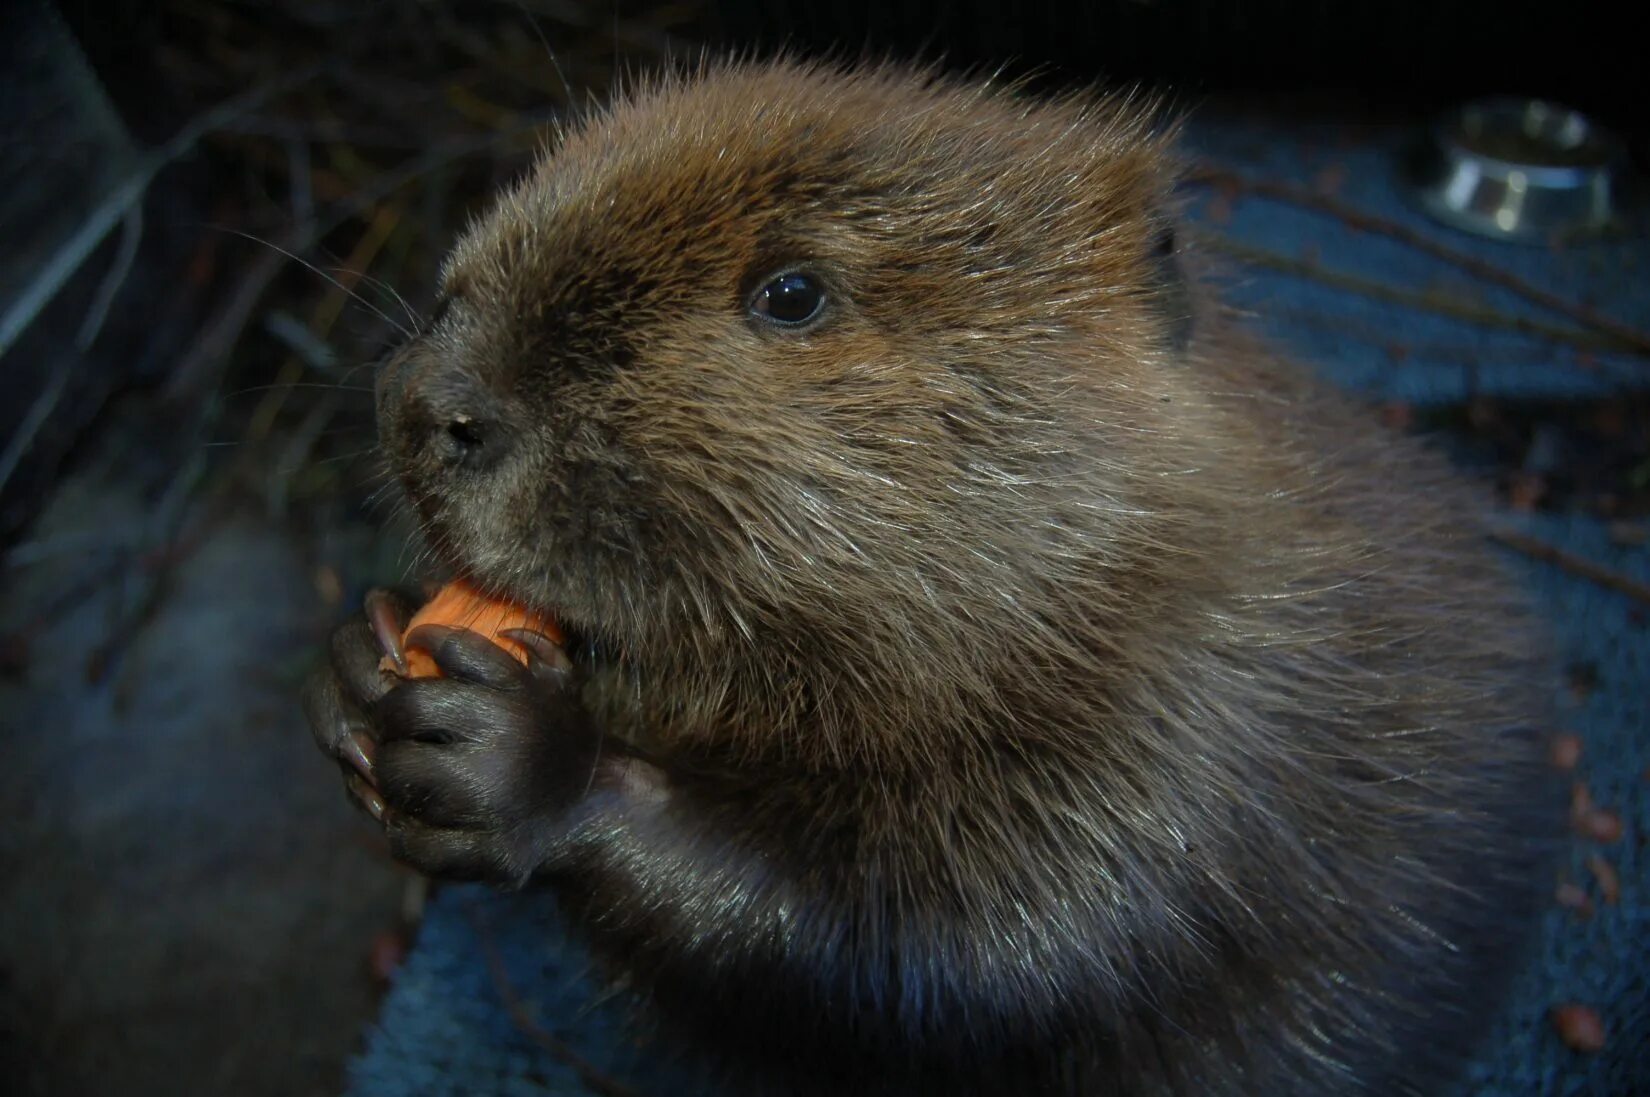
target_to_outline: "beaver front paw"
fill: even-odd
[[[536,633],[511,634],[528,651],[525,665],[486,638],[462,629],[424,625],[408,637],[408,643],[430,653],[444,676],[403,681],[378,668],[385,654],[384,637],[394,633],[357,618],[334,634],[331,665],[310,683],[305,707],[321,748],[344,764],[350,795],[384,824],[394,855],[426,874],[519,886],[553,858],[566,835],[570,807],[589,789],[600,740],[579,696],[568,659],[552,641]]]

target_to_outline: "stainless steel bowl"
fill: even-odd
[[[1624,149],[1617,139],[1575,110],[1537,99],[1493,98],[1471,102],[1445,115],[1431,128],[1427,145],[1412,166],[1413,181],[1423,207],[1440,220],[1458,228],[1509,241],[1546,243],[1592,237],[1622,228]]]

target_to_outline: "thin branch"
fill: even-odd
[[[313,219],[314,209],[311,173],[312,169],[309,141],[293,138],[285,142],[288,153],[289,165],[288,176],[291,186],[291,200],[293,220],[296,225],[302,226],[307,224]]]
[[[1523,533],[1507,529],[1496,529],[1489,534],[1492,540],[1541,562],[1550,564],[1564,571],[1628,596],[1650,606],[1650,584]]]
[[[214,517],[208,505],[190,529],[186,529],[189,508],[198,485],[205,479],[207,467],[204,451],[194,451],[153,507],[153,517],[147,521],[142,542],[154,546],[140,555],[138,576],[143,588],[116,619],[104,640],[93,649],[88,659],[88,680],[95,684],[103,680],[122,653],[146,627],[164,603],[176,572],[205,542]]]
[[[266,489],[266,501],[269,512],[276,516],[285,512],[289,496],[292,480],[308,459],[310,453],[338,411],[341,402],[338,390],[326,394],[311,407],[273,464]]]
[[[264,251],[254,260],[231,296],[212,319],[197,335],[189,351],[171,371],[162,393],[162,399],[171,403],[195,391],[198,384],[215,378],[218,366],[226,359],[269,285],[286,265],[286,255],[275,251]]]
[[[140,159],[139,164],[88,216],[79,229],[47,260],[32,283],[25,288],[8,311],[0,319],[0,357],[4,356],[103,239],[143,198],[151,181],[162,169],[191,150],[202,137],[236,117],[250,112],[265,102],[313,78],[321,69],[311,68],[267,84],[229,100],[208,111],[184,127],[166,143]]]
[[[263,323],[264,330],[305,361],[311,370],[322,376],[332,376],[338,368],[338,357],[329,344],[315,333],[310,326],[284,310],[275,310],[265,315]]]
[[[71,371],[67,363],[60,363],[47,386],[35,399],[4,451],[0,453],[0,490],[4,489],[24,456],[32,446],[35,438],[60,401],[66,389]]]
[[[1402,305],[1486,327],[1501,328],[1592,351],[1621,351],[1623,346],[1617,339],[1575,328],[1569,328],[1511,314],[1434,291],[1414,291],[1330,269],[1319,263],[1287,256],[1268,249],[1240,242],[1218,233],[1198,230],[1191,235],[1194,240],[1217,251],[1232,255],[1247,264],[1310,279],[1332,287],[1390,303]]]
[[[126,217],[119,250],[98,291],[77,334],[76,345],[80,351],[88,350],[101,330],[114,301],[130,273],[142,238],[144,221],[142,204],[132,206]]]
[[[1205,164],[1190,175],[1190,181],[1206,183],[1291,204],[1336,218],[1354,229],[1380,235],[1449,264],[1478,279],[1505,289],[1539,306],[1561,314],[1643,356],[1650,356],[1650,334],[1611,318],[1586,305],[1556,295],[1492,263],[1439,242],[1427,234],[1395,220],[1370,213],[1351,204],[1298,185],[1274,180],[1260,179]]]
[[[478,135],[441,144],[379,176],[346,199],[330,205],[315,222],[266,253],[239,286],[236,293],[168,379],[163,395],[173,401],[213,382],[266,288],[292,255],[300,255],[341,225],[367,211],[380,201],[424,175],[547,124],[563,112],[557,108],[525,115],[517,123],[497,132]]]

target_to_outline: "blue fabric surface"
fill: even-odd
[[[1250,269],[1230,280],[1226,298],[1253,313],[1259,326],[1277,342],[1336,382],[1374,398],[1426,404],[1457,400],[1474,391],[1512,397],[1567,397],[1608,394],[1650,378],[1643,360],[1616,353],[1571,348],[1521,332],[1449,317],[1423,307],[1375,298],[1303,278]],[[1192,124],[1187,141],[1191,151],[1218,166],[1250,177],[1316,188],[1336,178],[1332,198],[1399,224],[1544,289],[1641,328],[1650,317],[1650,251],[1642,237],[1558,249],[1504,244],[1440,227],[1406,201],[1397,166],[1409,134],[1405,131],[1347,132],[1328,127],[1278,126],[1231,116]],[[1275,201],[1193,187],[1192,216],[1232,241],[1406,294],[1435,296],[1523,321],[1575,330],[1578,324],[1381,234],[1354,230],[1328,216]]]
[[[1565,696],[1565,719],[1586,743],[1579,771],[1597,803],[1620,812],[1628,835],[1610,846],[1577,846],[1562,875],[1587,887],[1596,905],[1590,920],[1552,906],[1536,950],[1522,961],[1518,989],[1462,1096],[1650,1093],[1650,914],[1644,836],[1650,833],[1650,701],[1650,637],[1643,605],[1548,565],[1519,558],[1568,663],[1594,667],[1598,687],[1584,699]],[[696,1092],[689,1077],[640,1053],[624,1032],[621,1008],[597,1003],[582,951],[564,935],[548,895],[498,896],[473,887],[441,892],[351,1074],[353,1097],[586,1093],[575,1072],[545,1051],[510,1017],[487,957],[494,949],[509,983],[537,1021],[603,1069],[655,1097]],[[1228,295],[1281,345],[1337,382],[1372,397],[1420,405],[1457,400],[1470,391],[1537,398],[1603,394],[1650,382],[1647,363],[1438,314],[1421,303],[1381,299],[1268,267],[1229,277]],[[1650,249],[1642,239],[1556,251],[1496,244],[1437,227],[1404,204],[1392,158],[1401,133],[1274,125],[1262,119],[1230,117],[1192,123],[1188,143],[1210,161],[1261,178],[1307,184],[1338,177],[1338,199],[1405,224],[1626,322],[1650,327]],[[1329,217],[1251,195],[1192,188],[1192,213],[1206,228],[1248,246],[1407,292],[1434,293],[1514,317],[1575,329],[1575,324],[1394,241],[1353,229]],[[1613,544],[1601,522],[1583,516],[1541,515],[1507,518],[1536,536],[1650,582],[1650,550]],[[1549,1007],[1564,1000],[1593,1004],[1611,1032],[1605,1052],[1587,1057],[1563,1047],[1547,1020]],[[1589,854],[1602,854],[1620,874],[1620,903],[1603,905],[1585,863]]]

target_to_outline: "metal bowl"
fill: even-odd
[[[1471,102],[1445,115],[1431,129],[1426,146],[1411,167],[1420,202],[1433,216],[1452,226],[1503,240],[1541,244],[1592,237],[1622,228],[1624,149],[1618,140],[1577,111],[1539,99],[1493,98]]]

